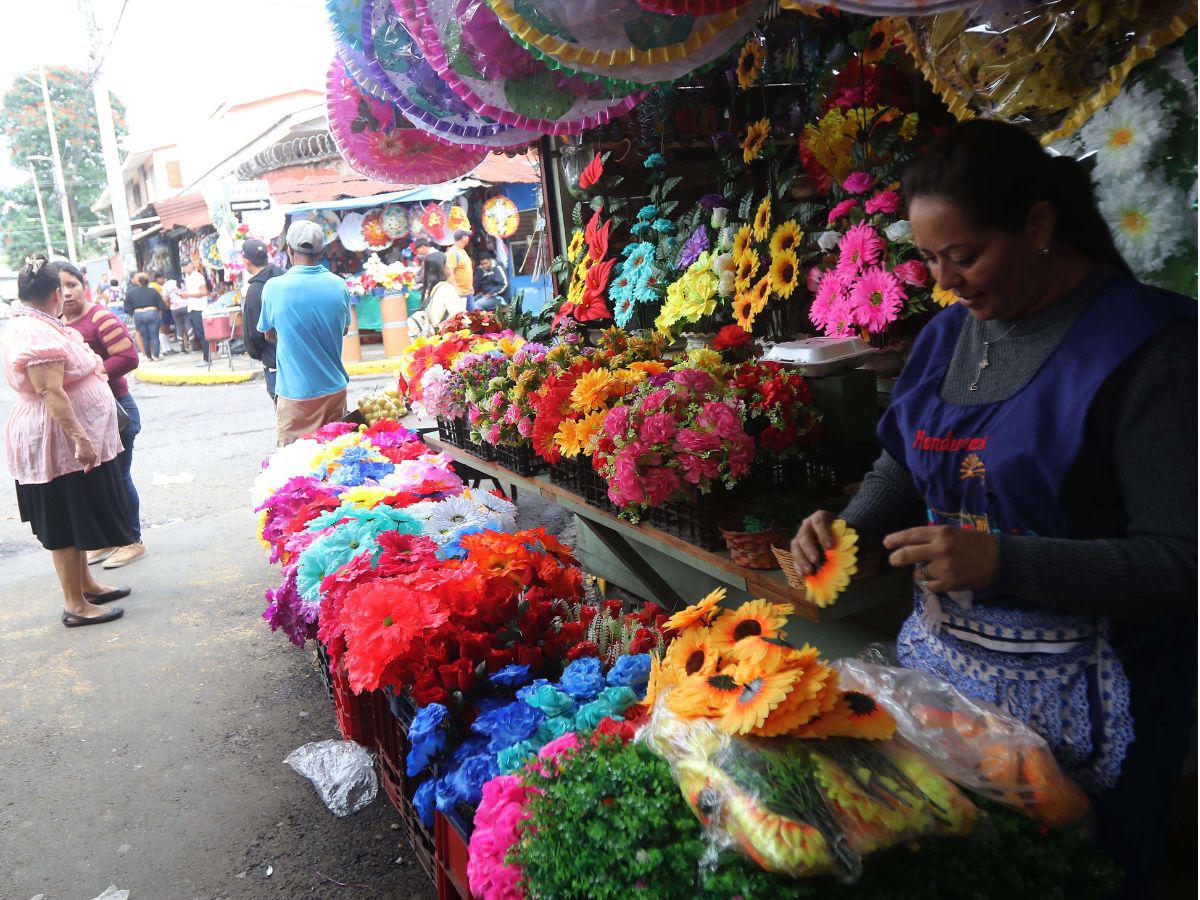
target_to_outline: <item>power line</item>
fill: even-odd
[[[104,50],[89,76],[88,81],[89,88],[96,75],[104,63],[122,23],[123,19],[129,0],[123,0],[122,5],[106,46]]]

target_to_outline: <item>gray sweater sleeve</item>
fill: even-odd
[[[1197,583],[1197,548],[1195,528],[1197,517],[1197,362],[1195,325],[1182,322],[1149,343],[1109,379],[1093,405],[1088,438],[1109,437],[1112,443],[1112,472],[1127,521],[1124,537],[1086,540],[1000,535],[996,585],[1032,602],[1090,614],[1145,618],[1195,610]]]
[[[843,512],[843,518],[859,531],[879,538],[891,532],[921,525],[925,523],[925,504],[908,471],[885,450],[864,477],[860,489]]]

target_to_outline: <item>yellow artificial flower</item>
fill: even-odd
[[[751,291],[737,293],[732,306],[732,313],[736,324],[748,333],[752,332],[753,323],[757,315],[755,308],[755,294]]]
[[[369,509],[373,508],[385,499],[393,494],[392,490],[375,486],[360,485],[344,491],[341,495],[342,502]]]
[[[582,450],[578,426],[578,420],[567,418],[562,421],[555,435],[554,440],[561,453],[569,458],[576,458]]]
[[[743,159],[745,164],[750,164],[761,156],[763,147],[770,133],[770,124],[768,119],[764,118],[749,125],[741,145],[743,152]]]
[[[758,272],[760,262],[757,250],[750,248],[735,261],[735,286],[739,292],[748,290]]]
[[[750,224],[743,224],[738,229],[733,239],[732,248],[732,255],[735,263],[750,248],[752,241],[752,230]]]
[[[770,280],[771,288],[776,294],[785,299],[790,297],[799,282],[799,264],[797,256],[793,250],[788,249],[773,255],[770,268]]]
[[[258,520],[257,536],[260,543],[267,549],[271,549],[271,545],[265,538],[265,529],[270,509],[264,509],[259,513]]]
[[[773,257],[786,250],[796,251],[804,235],[803,231],[794,220],[789,219],[776,227],[770,241],[770,250]]]
[[[935,303],[944,308],[959,302],[959,297],[952,291],[946,290],[935,284],[932,293],[932,298]]]
[[[770,274],[764,276],[755,284],[751,293],[753,300],[753,312],[755,316],[764,310],[769,299],[771,290]]]
[[[624,384],[611,371],[600,369],[587,372],[580,376],[571,393],[572,409],[585,413],[604,407],[614,394]]]
[[[824,550],[824,559],[818,570],[804,578],[807,597],[810,602],[822,608],[832,605],[836,599],[849,585],[852,575],[857,574],[858,542],[857,532],[842,519],[836,519],[830,527],[835,540],[835,547]]]
[[[568,245],[566,256],[570,262],[575,263],[584,245],[584,235],[582,229],[575,229]]]
[[[743,45],[737,65],[737,77],[740,88],[744,90],[748,89],[757,83],[765,58],[765,51],[761,42],[756,37],[752,37]]]
[[[752,229],[754,237],[756,241],[762,241],[766,240],[770,231],[771,221],[771,200],[769,194],[763,198],[756,212]]]
[[[906,141],[911,141],[916,137],[918,129],[918,114],[914,112],[906,115],[902,123],[899,133],[901,138]]]
[[[719,353],[709,348],[695,348],[687,352],[687,358],[691,367],[705,370],[714,375],[721,375],[726,371],[726,367]]]
[[[629,364],[628,369],[650,375],[655,375],[664,373],[667,369],[666,363],[656,360],[651,360],[647,361],[636,361]]]

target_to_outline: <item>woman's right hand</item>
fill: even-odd
[[[802,577],[812,574],[822,565],[825,557],[825,549],[832,549],[836,543],[831,527],[836,517],[826,510],[818,510],[803,520],[790,546],[796,572]]]
[[[75,445],[75,457],[78,462],[82,464],[84,473],[89,472],[98,465],[98,452],[88,437],[83,437],[76,440]]]

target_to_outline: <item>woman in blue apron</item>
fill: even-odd
[[[1171,796],[1185,756],[1194,708],[1196,593],[1196,302],[1134,280],[1097,208],[1089,176],[1079,162],[1047,154],[1033,138],[1015,126],[980,120],[956,126],[907,169],[903,182],[914,240],[939,285],[961,299],[931,320],[916,342],[877,431],[884,451],[843,516],[862,533],[882,537],[892,565],[914,570],[915,607],[896,640],[902,665],[938,672],[966,694],[1002,706],[1044,735],[1061,763],[1094,797],[1098,841],[1126,873],[1124,896],[1154,897]],[[829,512],[817,512],[803,523],[792,545],[801,573],[819,565],[822,543],[832,547]]]

